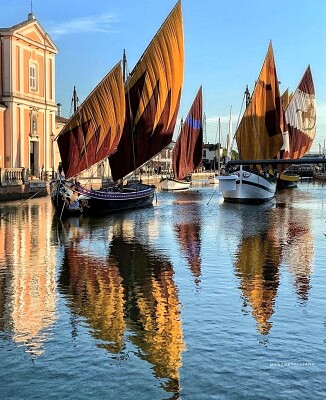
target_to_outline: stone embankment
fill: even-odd
[[[50,192],[49,182],[37,179],[35,179],[25,183],[16,185],[4,186],[0,186],[0,202],[7,201],[26,199],[30,198],[47,196]]]

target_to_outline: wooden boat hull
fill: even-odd
[[[326,181],[326,172],[317,172],[313,174],[313,179],[320,181]]]
[[[263,203],[274,198],[276,190],[276,178],[267,174],[263,175],[253,170],[243,170],[241,167],[240,170],[232,173],[231,175],[219,176],[219,185],[225,202],[231,202],[253,204]]]
[[[298,174],[292,173],[289,171],[285,171],[278,177],[277,182],[277,188],[283,188],[281,189],[288,188],[296,188],[298,183],[300,179],[300,177]]]
[[[191,182],[183,180],[184,181],[174,179],[172,178],[167,178],[161,181],[161,189],[165,191],[188,190],[186,189],[189,189]]]
[[[121,188],[115,186],[107,189],[95,190],[90,190],[80,185],[73,185],[69,182],[62,180],[52,182],[51,197],[52,203],[55,208],[58,215],[100,215],[114,213],[127,210],[152,206],[155,192],[155,186],[151,185],[147,185],[140,183],[129,183]]]

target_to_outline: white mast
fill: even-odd
[[[226,159],[225,161],[226,163],[231,160],[232,146],[233,142],[232,127],[232,107],[231,105],[230,111],[229,122],[229,126],[227,138],[227,144]]]

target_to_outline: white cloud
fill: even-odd
[[[78,18],[58,24],[49,29],[49,33],[53,36],[62,36],[67,34],[97,32],[113,32],[112,26],[117,22],[118,22],[114,14],[103,14],[101,15],[96,15]]]

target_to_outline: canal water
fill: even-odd
[[[158,192],[153,207],[100,218],[72,218],[60,221],[54,217],[49,197],[20,202],[0,204],[0,396],[1,400],[42,399],[139,399],[143,400],[188,399],[320,399],[326,396],[325,370],[326,324],[326,187],[315,183],[301,183],[298,188],[277,193],[275,201],[261,206],[225,204],[216,187],[199,182],[188,191],[180,193]]]

